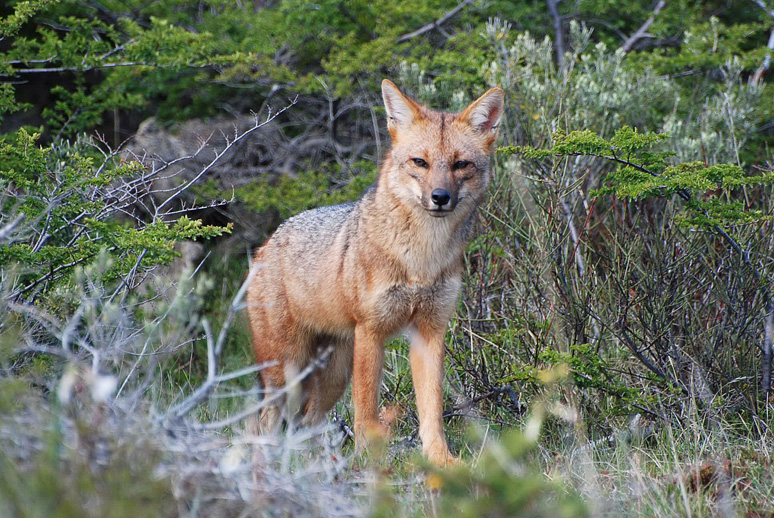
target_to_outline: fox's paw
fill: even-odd
[[[453,456],[447,451],[443,452],[439,452],[433,455],[426,454],[429,461],[442,470],[455,467],[463,463],[458,457]],[[425,479],[425,483],[428,488],[434,491],[440,490],[443,487],[445,478],[444,473],[433,468],[427,475]]]
[[[390,429],[379,421],[374,421],[372,422],[364,423],[362,426],[356,427],[355,434],[362,440],[364,440],[368,443],[376,441],[384,441],[389,440],[390,434]]]
[[[433,452],[426,452],[426,455],[429,461],[436,466],[442,468],[450,468],[461,464],[462,462],[459,458],[454,456],[447,449]]]
[[[378,421],[371,421],[361,424],[356,423],[354,431],[355,435],[355,443],[358,450],[382,450],[389,441],[390,435],[390,431],[388,427]]]

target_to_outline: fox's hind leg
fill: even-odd
[[[284,420],[292,421],[295,416],[287,415],[283,417],[283,411],[286,407],[293,406],[294,402],[303,401],[303,395],[287,390],[286,383],[295,381],[296,374],[301,370],[308,360],[308,340],[304,333],[299,333],[284,310],[285,302],[282,297],[272,296],[258,289],[248,292],[248,310],[253,338],[253,347],[257,364],[265,364],[259,373],[263,385],[265,406],[261,412],[259,429],[263,433],[272,433],[277,431]],[[302,403],[296,403],[296,410],[302,407]]]
[[[276,433],[281,422],[281,412],[279,408],[275,403],[271,403],[262,409],[260,416],[260,421],[259,430],[261,434],[269,434]]]
[[[264,434],[268,434],[277,432],[282,423],[282,414],[281,409],[284,402],[284,397],[278,395],[278,391],[283,390],[285,383],[285,378],[283,370],[283,365],[278,365],[264,368],[260,373],[264,392],[263,399],[266,406],[260,411],[259,428],[260,433]],[[262,358],[260,362],[268,362],[273,360]]]
[[[341,397],[349,383],[352,371],[353,357],[353,341],[349,339],[336,342],[325,366],[312,375],[307,386],[308,397],[304,414],[303,425],[311,425],[323,421],[326,415]]]

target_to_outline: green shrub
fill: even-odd
[[[177,254],[173,249],[175,241],[219,236],[230,229],[204,225],[183,215],[171,224],[157,215],[151,221],[132,226],[118,221],[115,216],[131,209],[145,185],[136,179],[144,167],[137,162],[127,162],[110,153],[100,153],[96,143],[81,142],[43,147],[38,144],[39,134],[31,134],[23,129],[14,134],[1,137],[0,145],[0,209],[5,216],[0,221],[7,226],[0,253],[0,265],[4,270],[19,264],[19,275],[12,296],[26,295],[67,277],[75,266],[91,261],[103,249],[114,260],[105,280],[115,280],[136,271],[171,262]]]
[[[263,181],[254,182],[237,190],[236,195],[248,208],[260,212],[278,212],[283,219],[310,208],[353,201],[360,197],[374,181],[375,168],[372,162],[359,162],[351,166],[352,174],[342,175],[341,167],[336,166],[324,167],[319,170],[304,172],[294,177],[282,176],[273,185]]]

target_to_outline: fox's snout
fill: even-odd
[[[443,187],[439,188],[433,188],[431,187],[426,195],[424,192],[420,201],[423,208],[429,212],[431,216],[444,216],[456,208],[458,200],[458,194],[456,190]]]
[[[444,189],[434,189],[431,195],[431,198],[434,204],[441,208],[442,208],[450,202],[451,198],[451,193]]]

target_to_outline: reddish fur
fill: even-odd
[[[420,420],[420,434],[425,454],[440,466],[452,461],[442,429],[442,387],[445,328],[454,311],[460,285],[463,249],[468,241],[475,210],[483,198],[489,182],[489,156],[502,109],[502,90],[492,89],[460,114],[444,114],[430,110],[402,95],[392,83],[384,81],[383,89],[393,143],[380,172],[376,187],[353,206],[337,206],[303,213],[287,221],[255,255],[255,276],[249,288],[247,300],[256,356],[259,362],[276,361],[279,365],[261,371],[266,387],[284,387],[288,373],[301,371],[318,353],[319,346],[334,345],[327,367],[315,373],[303,384],[302,423],[320,422],[340,397],[352,376],[356,435],[360,441],[369,430],[384,433],[378,419],[378,397],[384,353],[384,342],[391,336],[404,331],[411,336],[410,360]],[[435,189],[446,189],[453,197],[443,217],[433,217],[427,210],[437,209],[430,197]],[[278,406],[265,409],[260,420],[264,429],[276,426],[281,415]],[[460,159],[472,163],[459,171],[452,166]],[[423,158],[429,167],[417,167],[413,158]]]

